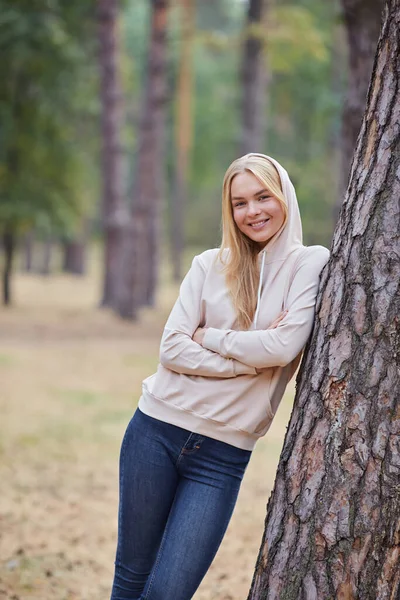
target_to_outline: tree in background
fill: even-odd
[[[176,150],[174,180],[171,202],[171,230],[170,234],[173,275],[174,280],[179,282],[182,278],[182,256],[184,248],[184,216],[188,193],[188,182],[190,161],[193,136],[193,113],[192,109],[193,95],[193,49],[195,22],[195,7],[194,0],[180,0],[180,7],[181,35],[176,104],[175,129]]]
[[[249,0],[243,47],[243,55],[241,77],[242,111],[242,130],[239,155],[243,155],[249,152],[264,152],[266,123],[267,70],[265,56],[265,39],[267,35],[267,22],[266,18],[267,8],[267,0]]]
[[[3,298],[3,302],[5,305],[9,305],[11,301],[11,292],[10,287],[11,277],[13,266],[15,246],[15,234],[11,226],[4,229],[2,238],[4,254],[4,259],[2,283]]]
[[[0,69],[2,80],[8,83],[0,92],[0,118],[3,124],[0,151],[0,221],[2,230],[12,222],[15,227],[14,242],[20,235],[34,230],[39,251],[46,236],[66,242],[65,264],[69,266],[71,256],[83,256],[85,244],[80,232],[88,217],[95,235],[102,229],[103,214],[93,224],[93,206],[101,194],[100,154],[102,145],[98,130],[100,106],[98,90],[98,43],[96,11],[100,0],[43,3],[39,0],[1,0],[0,40],[3,59]],[[329,243],[332,222],[325,215],[332,212],[336,172],[332,167],[330,144],[331,132],[338,128],[342,90],[331,94],[332,24],[337,14],[335,3],[324,3],[319,0],[285,0],[270,8],[268,16],[268,67],[271,78],[268,88],[269,104],[264,113],[268,146],[262,149],[281,160],[293,175],[302,211],[305,243]],[[192,168],[187,168],[187,201],[183,210],[175,212],[185,223],[181,238],[190,246],[200,248],[219,244],[221,178],[228,164],[237,156],[242,124],[239,108],[242,95],[238,74],[242,63],[243,41],[248,3],[225,0],[205,0],[196,5],[196,30],[193,48],[193,85],[196,102],[192,106],[193,119]],[[135,218],[140,234],[155,246],[165,233],[164,226],[162,231],[145,234],[139,220],[154,226],[159,218],[150,218],[150,205],[160,205],[144,173],[157,173],[146,168],[142,148],[148,154],[143,138],[154,139],[151,127],[143,127],[145,110],[157,119],[158,103],[155,112],[147,106],[140,110],[138,99],[141,95],[142,82],[148,75],[148,41],[146,20],[153,5],[147,0],[130,0],[122,3],[121,20],[125,30],[120,40],[119,70],[126,98],[127,127],[119,134],[126,152],[123,177],[119,177],[119,184],[130,189],[129,194],[143,217]],[[143,253],[137,262],[141,270],[136,282],[148,280],[141,286],[135,284],[137,303],[151,302],[156,278],[156,259],[148,266],[146,260],[156,255],[141,242],[139,247]],[[179,131],[181,145],[191,143],[182,139],[185,128],[178,126],[170,102],[166,119],[170,152],[161,161],[169,176],[168,189],[174,189],[175,137]],[[179,11],[174,10],[169,23],[171,32],[168,54],[174,65],[166,74],[171,81],[177,71],[180,42]],[[11,148],[18,146],[20,190],[14,187],[9,160]],[[126,263],[132,267],[131,282],[136,278],[133,254],[125,251]],[[127,155],[136,157],[134,169],[126,169]],[[26,98],[16,106],[10,90],[18,88],[17,98]],[[136,237],[131,221],[127,235],[133,245]],[[265,24],[249,28],[265,37]],[[187,114],[189,95],[180,94]],[[75,243],[79,252],[70,252]],[[147,186],[146,195],[138,193]],[[112,230],[113,218],[107,222]],[[22,80],[28,93],[21,87]]]
[[[381,15],[385,0],[341,0],[344,22],[347,35],[348,57],[348,63],[349,67],[347,89],[342,116],[341,153],[341,166],[339,176],[339,194],[335,207],[334,214],[336,222],[348,182],[351,164],[364,113],[367,93],[381,24]]]
[[[90,222],[88,218],[83,218],[80,224],[80,227],[75,227],[73,237],[64,239],[62,242],[63,254],[62,269],[65,273],[69,273],[75,275],[83,275],[86,273],[87,257],[88,244],[90,239]]]
[[[159,245],[161,237],[161,214],[162,202],[165,191],[164,171],[165,165],[165,112],[167,99],[166,84],[166,56],[167,22],[169,4],[168,0],[151,0],[151,20],[149,45],[146,74],[146,81],[139,125],[134,188],[130,222],[125,231],[120,272],[119,270],[120,284],[118,288],[117,311],[123,318],[134,319],[138,307],[145,305],[153,306],[157,275],[159,256]]]
[[[102,306],[115,306],[117,301],[118,267],[122,249],[123,231],[127,216],[123,190],[123,154],[121,137],[122,119],[122,93],[118,70],[118,62],[121,56],[120,49],[118,24],[119,6],[119,0],[98,0],[97,12],[98,22],[100,77],[101,116],[102,134],[102,212],[104,243],[103,288]]]
[[[51,266],[52,252],[54,240],[50,233],[43,241],[42,247],[42,251],[41,262],[39,269],[39,273],[42,275],[50,275],[51,271]]]
[[[334,26],[337,13],[335,2],[320,2],[313,0],[300,0],[295,4],[290,2],[278,3],[271,8],[269,17],[268,60],[271,77],[269,89],[267,135],[269,153],[281,160],[291,174],[299,201],[302,218],[305,243],[329,245],[333,231],[332,220],[325,217],[332,212],[336,199],[337,161],[333,164],[332,157],[332,134],[340,129],[340,113],[344,86],[342,80],[334,88],[332,81],[333,62],[337,57],[333,52],[336,30]],[[342,72],[346,68],[342,61],[340,67]]]
[[[279,465],[273,493],[269,502],[264,534],[249,599],[326,600],[333,598],[358,598],[374,600],[387,600],[398,597],[400,592],[399,529],[400,520],[399,471],[400,358],[399,301],[400,261],[398,250],[400,238],[398,199],[400,195],[399,169],[400,63],[400,0],[389,0],[377,51],[364,119],[354,158],[350,182],[333,239],[331,259],[322,273],[315,328],[304,355],[298,379],[295,402]]]
[[[0,78],[2,82],[0,93],[0,118],[2,125],[0,159],[0,227],[4,243],[3,300],[6,305],[11,302],[10,280],[12,271],[13,254],[20,234],[35,227],[39,233],[44,222],[43,235],[60,232],[79,217],[86,204],[81,195],[87,181],[85,148],[76,143],[76,123],[89,113],[80,103],[90,81],[87,69],[90,45],[86,40],[91,14],[91,0],[70,3],[54,2],[51,6],[43,2],[23,0],[0,0],[1,21],[0,26]]]
[[[33,267],[33,260],[34,238],[34,230],[29,230],[31,231],[27,231],[23,237],[23,269],[27,272],[31,272]]]
[[[87,223],[83,221],[81,235],[78,235],[75,230],[73,239],[64,239],[61,244],[63,253],[62,266],[63,272],[75,275],[84,275],[86,271],[88,243],[89,239],[88,233]]]
[[[329,244],[332,233],[332,221],[325,216],[331,214],[336,196],[330,184],[338,176],[331,166],[330,145],[331,130],[339,128],[342,90],[331,92],[331,55],[333,22],[338,13],[333,3],[322,3],[317,0],[299,0],[295,3],[287,1],[270,6],[261,29],[262,36],[268,39],[268,102],[263,116],[268,144],[263,147],[263,151],[277,157],[293,175],[302,212],[305,242]],[[190,174],[188,203],[186,209],[186,238],[188,245],[200,247],[215,246],[220,242],[220,204],[222,176],[228,165],[239,154],[238,145],[242,132],[242,117],[240,111],[242,92],[239,75],[241,67],[247,3],[220,0],[216,3],[206,2],[197,4],[196,41],[194,52],[194,67],[196,86],[194,121],[193,167]]]

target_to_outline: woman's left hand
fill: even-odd
[[[200,345],[202,345],[202,344],[207,328],[198,327],[192,337],[193,340]]]

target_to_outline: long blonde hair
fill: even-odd
[[[241,232],[234,221],[231,197],[231,186],[233,178],[238,174],[248,171],[253,174],[270,193],[281,203],[284,214],[283,228],[286,223],[288,213],[287,204],[282,191],[282,186],[277,169],[266,156],[257,154],[248,154],[237,159],[228,167],[223,180],[222,201],[222,242],[218,256],[224,266],[227,286],[230,292],[237,317],[237,324],[240,329],[248,329],[253,321],[256,308],[259,274],[259,270],[257,257],[260,250],[256,243]]]

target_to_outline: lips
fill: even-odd
[[[254,229],[260,229],[271,219],[267,218],[253,223],[249,223],[249,226],[253,228]]]

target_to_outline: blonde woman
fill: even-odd
[[[179,296],[165,326],[160,349],[160,363],[156,373],[144,380],[142,396],[123,439],[120,462],[120,501],[118,539],[112,600],[191,600],[217,552],[232,515],[243,476],[255,444],[268,431],[289,380],[294,374],[312,328],[320,274],[329,257],[329,251],[321,246],[305,247],[302,243],[302,227],[295,191],[286,171],[276,160],[261,154],[248,154],[234,161],[227,170],[223,184],[222,213],[223,235],[221,248],[208,250],[197,256],[182,283]]]

